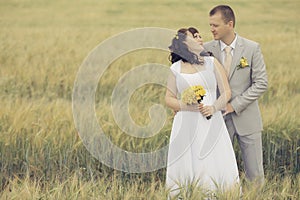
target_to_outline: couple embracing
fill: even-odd
[[[262,184],[264,179],[261,132],[262,128],[262,120],[258,105],[258,99],[267,89],[267,75],[265,65],[259,44],[244,38],[234,32],[235,18],[233,10],[228,5],[220,5],[213,8],[209,14],[209,23],[214,40],[203,44],[198,32],[193,29],[179,29],[169,48],[171,52],[170,59],[172,63],[165,100],[167,105],[176,112],[172,127],[168,156],[166,184],[170,191],[170,196],[175,197],[180,191],[181,187],[193,182],[211,191],[219,189],[226,190],[239,184],[239,177],[237,165],[232,143],[237,140],[240,148],[245,170],[246,178],[251,181]],[[194,98],[187,95],[189,90],[194,91]],[[193,102],[195,98],[200,101]]]

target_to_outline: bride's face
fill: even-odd
[[[188,46],[189,50],[197,55],[201,54],[199,53],[202,52],[204,50],[203,46],[199,44],[200,43],[196,41],[192,34],[193,33],[187,32],[187,36],[185,42],[186,45]]]

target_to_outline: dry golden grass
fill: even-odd
[[[93,0],[71,2],[66,0],[45,2],[40,0],[16,0],[8,1],[0,0],[0,142],[0,169],[1,199],[67,199],[166,199],[167,193],[164,187],[165,168],[156,172],[137,175],[117,172],[103,165],[91,156],[82,143],[75,128],[72,113],[72,91],[77,72],[82,62],[89,52],[102,41],[111,36],[130,29],[142,27],[162,27],[176,30],[181,27],[194,26],[200,29],[205,40],[211,40],[208,23],[208,11],[220,1],[188,1],[154,0],[150,2],[138,0],[123,1]],[[300,85],[299,81],[300,69],[297,65],[300,61],[300,42],[298,35],[300,30],[298,9],[300,2],[292,0],[242,1],[234,0],[229,3],[236,10],[237,20],[236,30],[241,35],[260,43],[267,66],[269,81],[269,89],[259,101],[264,121],[264,130],[263,134],[266,183],[263,188],[243,187],[243,199],[299,199],[300,140],[299,119]],[[168,110],[168,120],[160,134],[145,140],[131,138],[117,128],[110,109],[110,96],[116,82],[127,71],[138,65],[148,62],[155,62],[168,65],[168,52],[143,50],[123,56],[111,65],[99,82],[101,89],[96,92],[96,110],[98,119],[107,134],[111,135],[112,141],[122,148],[137,151],[145,151],[167,145],[171,126],[172,112]],[[163,104],[164,88],[155,86],[148,86],[139,89],[132,97],[129,111],[137,124],[144,125],[149,122],[148,109],[154,102]],[[188,191],[182,191],[190,199],[200,199],[201,191],[198,187]],[[235,199],[236,193],[217,193],[219,199]]]

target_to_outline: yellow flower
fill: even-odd
[[[186,103],[187,104],[193,104],[200,103],[204,96],[205,96],[206,92],[204,88],[200,85],[196,85],[198,86],[192,86],[183,91],[181,98],[182,102]]]
[[[175,37],[178,41],[179,37],[178,34],[175,34]]]
[[[247,60],[245,57],[241,57],[240,62],[240,63],[241,64],[237,65],[237,69],[246,68],[244,67],[249,67],[249,63],[248,65]]]

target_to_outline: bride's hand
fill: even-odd
[[[212,116],[215,111],[215,110],[214,106],[208,105],[204,106],[202,103],[198,105],[198,108],[199,110],[205,117]]]

